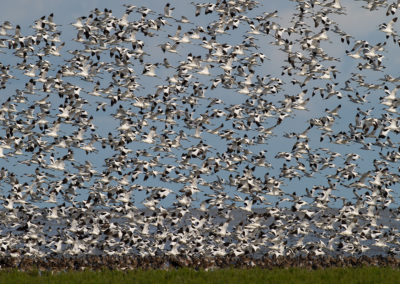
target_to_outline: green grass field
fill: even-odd
[[[30,272],[10,271],[0,271],[0,283],[180,283],[205,283],[209,284],[214,283],[400,283],[400,269],[369,267],[365,268],[335,268],[322,270],[288,269],[281,269],[265,270],[257,268],[253,269],[223,269],[211,271],[197,271],[192,269],[164,270],[158,270],[112,271],[108,270],[102,271],[93,271],[49,272],[44,272],[34,271]]]

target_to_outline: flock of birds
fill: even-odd
[[[217,0],[210,3],[192,3],[194,15],[176,17],[174,7],[168,3],[161,12],[129,4],[124,6],[125,13],[119,18],[108,9],[96,9],[72,23],[76,35],[73,42],[63,42],[61,33],[51,14],[36,20],[32,26],[33,34],[25,36],[21,27],[6,21],[0,25],[0,77],[3,101],[0,108],[0,255],[13,257],[63,255],[213,256],[265,255],[270,256],[400,254],[400,208],[396,205],[400,179],[399,104],[400,79],[385,72],[385,52],[400,45],[400,38],[396,31],[397,15],[400,1],[389,3],[385,0],[362,1],[365,12],[386,9],[387,22],[377,27],[383,42],[373,43],[358,39],[342,30],[335,17],[349,16],[339,0],[292,0],[295,11],[287,22],[279,23],[280,13],[252,0]],[[330,41],[354,64],[354,72],[343,82],[339,81],[341,59],[330,55],[326,47]],[[281,66],[269,67],[270,50],[277,50]],[[306,124],[299,122],[293,131],[284,131],[301,116],[307,116]],[[208,21],[206,25],[196,25],[198,18]],[[311,186],[300,187],[303,181],[312,182]],[[77,48],[66,51],[67,46],[76,44]]]

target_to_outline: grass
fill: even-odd
[[[0,283],[180,283],[178,284],[188,283],[294,283],[399,283],[400,279],[400,270],[398,269],[371,267],[363,268],[336,268],[316,270],[309,270],[296,268],[290,269],[281,269],[265,270],[257,268],[251,269],[223,269],[210,271],[187,269],[188,268],[173,270],[153,270],[113,271],[109,270],[99,271],[79,271],[61,272],[41,271],[21,272],[16,270],[8,271],[0,271]]]

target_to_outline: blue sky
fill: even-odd
[[[29,26],[38,18],[54,13],[54,19],[62,33],[60,38],[66,42],[65,50],[81,49],[81,45],[71,41],[77,32],[69,25],[79,16],[87,15],[95,8],[102,10],[106,8],[111,9],[116,17],[121,17],[124,10],[122,4],[129,3],[124,1],[57,1],[45,0],[41,1],[18,0],[3,2],[0,12],[0,22],[8,19],[11,23],[21,25],[23,34],[29,34],[33,32]],[[286,133],[301,132],[308,127],[310,119],[323,116],[326,108],[332,109],[341,104],[340,116],[334,126],[334,131],[339,132],[341,128],[348,130],[348,124],[353,123],[357,106],[366,111],[374,107],[373,116],[379,117],[382,113],[378,98],[384,95],[383,90],[371,91],[369,102],[361,106],[349,103],[344,92],[345,98],[341,100],[334,98],[327,100],[315,96],[307,106],[309,111],[293,111],[292,117],[286,119],[266,144],[252,147],[253,152],[267,150],[267,160],[273,165],[272,169],[257,169],[256,174],[261,177],[267,172],[277,177],[285,161],[274,158],[277,153],[284,151],[290,152],[291,148],[295,141],[281,137]],[[341,28],[358,39],[366,40],[373,45],[385,41],[384,34],[377,31],[378,25],[393,17],[385,17],[385,9],[370,12],[359,7],[365,2],[355,1],[341,1],[347,10],[347,15],[331,17]],[[180,45],[177,54],[164,54],[157,45],[166,41],[168,34],[174,34],[177,24],[170,20],[173,26],[161,30],[155,38],[147,39],[145,51],[151,55],[145,58],[145,63],[154,63],[167,56],[171,64],[176,66],[180,60],[184,60],[189,52],[204,52],[201,47],[194,45]],[[379,157],[378,151],[363,151],[357,143],[350,146],[333,144],[327,139],[320,143],[318,132],[313,129],[310,132],[310,146],[314,149],[325,147],[340,153],[344,156],[349,153],[359,153],[362,157],[357,163],[360,173],[373,169],[372,160]],[[342,61],[333,63],[340,72],[336,80],[339,84],[337,90],[344,87],[344,82],[350,77],[352,72],[357,72],[357,62],[345,56],[345,50],[351,49],[351,45],[347,46],[339,42],[339,37],[332,37],[331,41],[320,44],[329,55],[337,57]],[[276,46],[271,45],[271,37],[260,37],[257,42],[261,50],[269,59],[256,69],[258,74],[279,77],[286,55]],[[294,2],[278,1],[261,1],[264,5],[249,14],[252,15],[279,10],[278,17],[273,20],[284,26],[289,24],[294,11]],[[382,72],[363,71],[370,82],[379,83],[384,74],[390,74],[394,77],[399,76],[397,67],[399,62],[396,46],[389,42],[384,53],[386,69]],[[315,185],[327,185],[325,174],[333,174],[336,169],[329,169],[312,177],[299,180],[284,180],[283,190],[289,193],[293,192],[304,193],[306,187],[310,188]],[[186,14],[196,25],[188,25],[188,29],[200,25],[205,27],[211,21],[216,20],[216,17],[204,16],[194,17],[194,6],[188,1],[169,1],[175,9],[173,15],[177,18]],[[109,115],[115,111],[115,107],[103,112],[95,112],[95,123],[99,126],[97,131],[104,137],[109,132],[116,133],[115,129],[120,123]],[[220,88],[214,92],[207,90],[207,95],[222,99],[226,105],[243,103],[247,98],[230,90]],[[141,95],[154,92],[156,85],[165,84],[165,78],[169,76],[169,70],[159,70],[161,79],[140,77],[140,82],[144,87],[139,90]],[[114,153],[108,149],[95,154],[86,155],[78,155],[78,160],[83,163],[87,158],[101,170],[104,165],[104,159]],[[244,29],[238,29],[218,38],[218,42],[226,42],[230,44],[239,44],[242,40]],[[164,5],[167,1],[132,1],[128,4],[148,7],[157,13],[162,13]],[[295,95],[303,90],[297,86],[292,86],[290,79],[286,76],[284,89],[281,94]],[[221,141],[205,133],[205,140],[216,148],[215,152],[221,151],[225,148]],[[27,78],[13,82],[12,87],[0,92],[2,97],[1,102],[5,101],[8,92],[14,88],[23,88]],[[70,81],[84,88],[84,91],[90,91],[93,85],[81,80]],[[324,87],[327,82],[318,81],[306,86],[309,97],[313,87],[320,86]],[[145,150],[149,145],[138,142],[133,145],[131,150]],[[94,112],[98,98],[86,97],[92,105],[88,110]],[[58,70],[56,66],[63,63],[61,58],[51,58],[54,65],[53,74]],[[204,84],[211,84],[208,77],[197,76],[197,80]],[[351,199],[352,194],[342,187],[339,194]],[[159,186],[160,180],[150,179],[147,183],[151,186]],[[217,127],[224,120],[216,120],[210,129]],[[197,110],[198,114],[205,110],[205,105],[200,105]],[[137,75],[143,70],[143,66],[135,66]],[[178,191],[182,185],[162,185],[169,186]],[[108,85],[106,76],[101,83],[103,88]],[[53,111],[57,111],[58,101],[54,99]],[[19,168],[18,162],[21,158],[9,162]],[[0,60],[9,64],[13,63],[8,57]],[[186,148],[197,140],[191,140],[185,144]],[[271,101],[279,101],[280,97],[272,96]],[[228,173],[221,174],[221,178],[228,179]],[[139,199],[144,198],[143,193],[138,193]],[[9,166],[1,160],[0,166]],[[68,128],[63,128],[64,133],[68,133]],[[177,155],[181,154],[181,150],[176,150]],[[368,92],[361,88],[359,92]],[[254,136],[256,132],[252,132],[248,134]],[[274,117],[268,125],[274,122]],[[237,134],[244,135],[244,131]],[[296,164],[293,160],[290,165]],[[57,154],[63,155],[64,151]],[[271,201],[276,201],[272,196]],[[229,189],[234,195],[233,189]],[[162,126],[157,124],[158,129]]]

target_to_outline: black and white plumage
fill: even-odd
[[[267,11],[254,0],[188,4],[192,12],[183,15],[178,2],[167,3],[161,11],[156,7],[124,6],[122,16],[109,9],[93,9],[88,16],[80,16],[71,24],[75,37],[71,43],[57,25],[57,13],[36,19],[30,29],[5,21],[0,26],[0,77],[2,98],[0,108],[0,202],[2,255],[42,257],[51,254],[75,255],[90,254],[155,256],[238,256],[261,253],[267,256],[334,255],[392,254],[397,252],[399,226],[396,206],[398,202],[400,146],[397,136],[400,132],[398,82],[397,74],[390,74],[390,61],[398,46],[397,3],[385,7],[378,1],[370,1],[364,6],[366,14],[385,8],[388,16],[377,29],[382,41],[373,45],[346,31],[334,16],[349,17],[344,1],[296,1],[289,21],[282,20],[280,10]],[[387,227],[386,215],[394,221]]]

